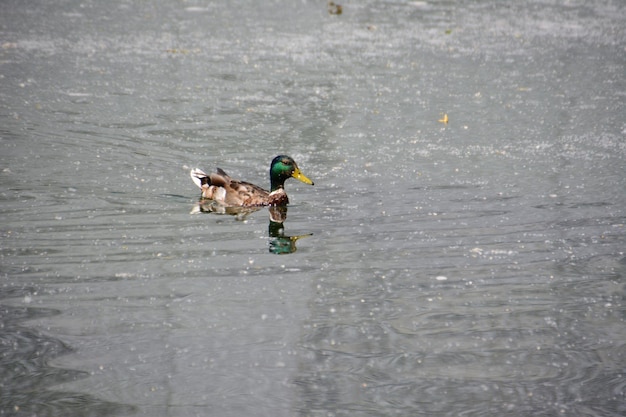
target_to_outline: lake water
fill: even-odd
[[[626,192],[626,6],[623,1],[342,1],[342,15],[330,14],[324,1],[5,1],[0,14],[0,236],[0,415],[13,416],[559,416],[620,416],[626,414]],[[282,152],[293,156],[315,187],[290,179],[285,185],[291,201],[284,224],[272,223],[267,209],[235,215],[198,212],[199,191],[188,176],[191,167],[211,171],[218,165],[233,176],[268,187],[269,161]]]

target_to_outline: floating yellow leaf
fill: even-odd
[[[337,4],[332,1],[328,1],[327,5],[328,7],[328,13],[334,15],[341,15],[342,13],[342,6],[339,4]]]

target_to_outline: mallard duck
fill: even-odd
[[[291,157],[284,155],[278,155],[272,161],[270,167],[270,191],[250,183],[233,179],[218,167],[216,173],[208,174],[197,168],[191,170],[190,175],[195,184],[202,190],[202,198],[212,200],[219,204],[226,206],[251,207],[258,206],[282,206],[287,205],[289,201],[284,188],[284,183],[286,179],[293,177],[307,184],[313,185],[312,181],[301,173],[296,163]]]

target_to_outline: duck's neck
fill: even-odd
[[[271,178],[271,183],[270,192],[273,192],[279,189],[283,189],[284,187],[284,180]]]

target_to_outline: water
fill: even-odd
[[[329,15],[324,2],[38,2],[5,1],[0,19],[1,214],[0,289],[0,414],[14,416],[352,416],[413,415],[615,416],[625,414],[624,241],[626,149],[624,56],[626,9],[620,1],[589,2],[344,2],[341,16]],[[281,232],[266,209],[235,215],[196,212],[199,193],[187,174],[194,166],[208,171],[219,165],[233,176],[266,186],[270,159],[281,152],[293,156],[315,187],[290,180],[285,184],[291,203]]]

